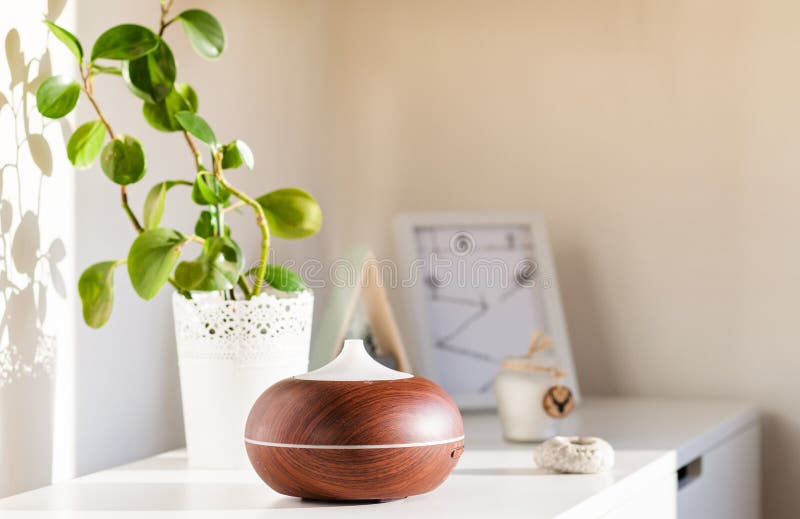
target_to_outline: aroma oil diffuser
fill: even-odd
[[[464,437],[462,419],[457,407],[444,390],[429,380],[387,368],[374,361],[366,352],[361,341],[348,340],[337,358],[318,370],[278,382],[262,394],[254,404],[246,423],[245,442],[248,455],[257,473],[271,487],[282,494],[312,499],[337,500],[382,500],[402,498],[431,491],[447,478],[463,451]]]

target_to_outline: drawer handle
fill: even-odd
[[[681,467],[677,471],[678,490],[682,489],[697,479],[702,475],[702,457],[698,457],[687,464]]]

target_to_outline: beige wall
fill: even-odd
[[[336,246],[347,238],[371,241],[384,254],[391,253],[390,216],[402,210],[542,210],[549,222],[579,376],[585,393],[733,397],[755,401],[765,411],[765,505],[768,518],[800,515],[800,426],[797,297],[800,292],[800,146],[800,3],[787,1],[668,0],[472,1],[466,0],[339,1],[331,11],[331,89],[330,176],[339,180],[341,204],[325,210],[337,214],[327,237]]]

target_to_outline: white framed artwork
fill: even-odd
[[[580,397],[554,263],[543,216],[539,213],[409,213],[397,215],[395,219],[395,240],[404,296],[410,320],[412,362],[416,372],[439,383],[464,410],[496,407],[493,389],[494,380],[504,357],[525,355],[534,332],[538,330],[552,337],[555,346],[537,355],[537,359],[565,370],[568,376],[562,382],[571,389],[577,403]]]

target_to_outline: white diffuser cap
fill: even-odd
[[[391,369],[377,362],[367,353],[362,340],[345,340],[343,348],[337,357],[329,363],[322,367],[306,374],[295,377],[296,379],[326,381],[365,381],[398,380],[412,377],[414,375]]]

